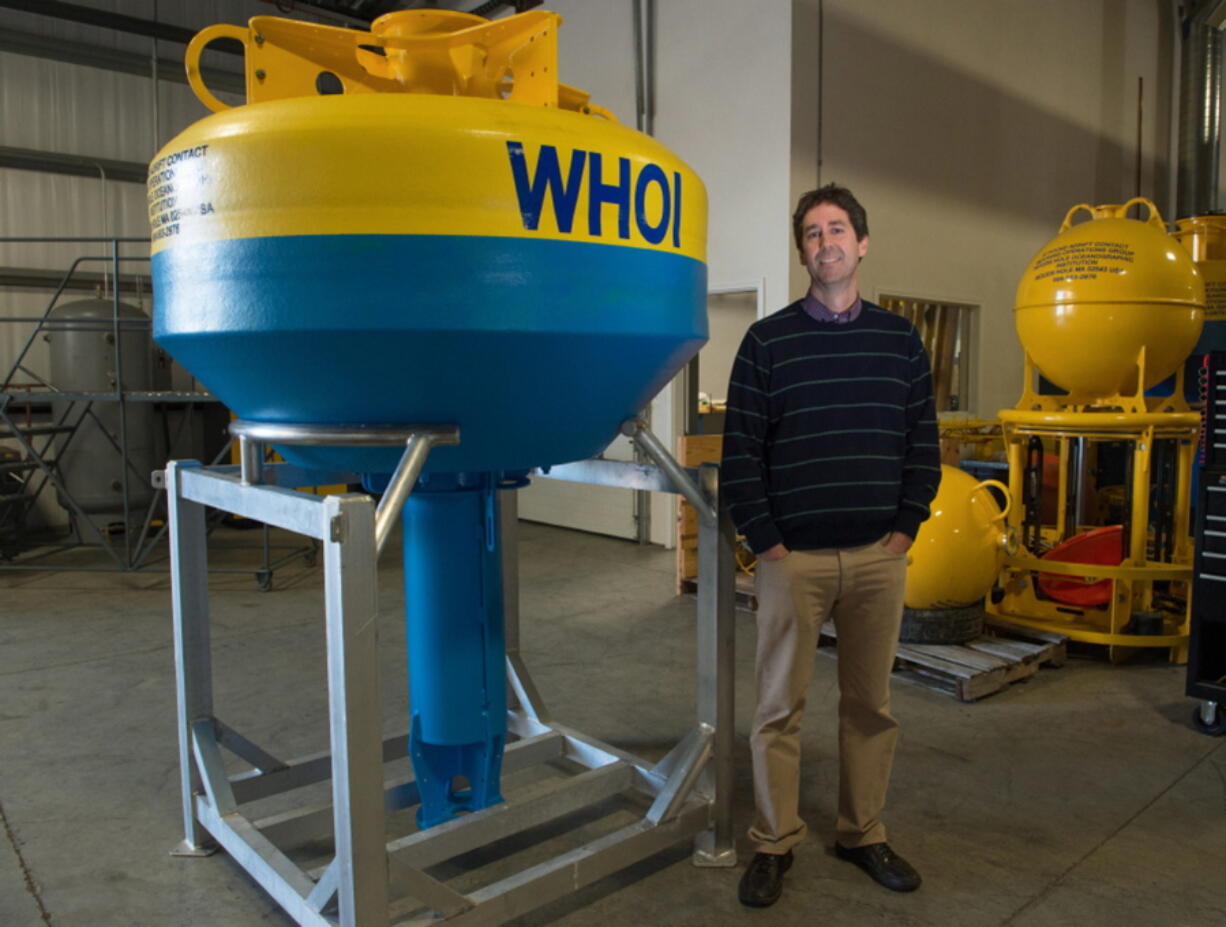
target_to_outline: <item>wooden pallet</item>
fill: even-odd
[[[895,676],[953,695],[961,701],[974,701],[1035,674],[1041,665],[1056,667],[1064,665],[1067,652],[1067,636],[1025,628],[987,616],[983,635],[963,645],[899,644],[894,671]],[[833,624],[826,622],[820,636],[818,650],[832,656],[837,634]]]

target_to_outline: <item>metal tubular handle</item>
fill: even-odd
[[[230,433],[240,440],[243,483],[259,482],[260,476],[255,449],[263,443],[293,445],[326,446],[394,446],[403,442],[405,450],[376,510],[375,530],[376,556],[381,553],[390,537],[394,524],[423,469],[430,450],[435,446],[460,444],[460,429],[452,425],[348,426],[288,423],[267,423],[236,420],[229,425]]]
[[[660,468],[671,481],[678,491],[696,510],[702,518],[713,521],[717,518],[717,513],[713,505],[642,420],[635,418],[631,418],[622,423],[620,430],[625,435],[632,438],[642,449]]]
[[[381,554],[391,536],[392,530],[424,466],[430,450],[438,442],[435,435],[415,434],[407,440],[405,451],[390,482],[383,495],[376,510],[375,527],[376,558]]]
[[[264,445],[246,435],[239,435],[239,439],[241,481],[243,485],[254,485],[262,482],[264,455]]]
[[[396,425],[343,425],[255,422],[244,420],[235,420],[230,423],[229,430],[234,437],[245,437],[269,444],[316,446],[389,447],[400,445],[416,434],[432,435],[438,445],[455,445],[460,443],[460,429],[454,425],[420,424]]]

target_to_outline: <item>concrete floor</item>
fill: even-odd
[[[735,897],[740,870],[697,870],[682,846],[533,913],[522,924],[814,925],[1193,925],[1226,924],[1226,739],[1212,739],[1191,730],[1182,669],[1152,662],[1118,668],[1081,658],[971,705],[901,681],[895,685],[895,711],[904,726],[887,816],[893,845],[921,870],[926,883],[915,895],[893,895],[829,854],[835,799],[835,663],[819,657],[805,730],[804,814],[812,827],[776,907],[744,910]],[[168,579],[164,574],[0,573],[0,926],[285,925],[292,923],[224,853],[200,860],[169,857],[180,835]],[[649,758],[660,756],[692,723],[693,600],[673,596],[673,554],[624,542],[534,525],[522,526],[523,650],[544,698],[560,721]],[[289,757],[324,747],[320,571],[296,564],[277,573],[274,592],[260,593],[250,576],[215,574],[212,587],[218,715],[254,739]],[[384,690],[389,730],[404,724],[400,572],[390,555],[381,578]],[[742,831],[752,811],[745,731],[752,706],[753,615],[738,613],[737,826]],[[215,561],[237,563],[247,554],[216,554]]]

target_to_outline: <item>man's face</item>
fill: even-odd
[[[814,283],[824,287],[849,282],[854,283],[859,262],[868,250],[868,235],[858,241],[847,211],[829,202],[817,204],[806,213],[803,220],[800,261],[807,269]]]

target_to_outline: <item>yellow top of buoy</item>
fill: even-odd
[[[437,10],[409,10],[389,13],[373,21],[370,33],[268,16],[250,18],[247,28],[229,24],[214,25],[199,32],[188,46],[185,58],[189,84],[199,99],[215,113],[231,108],[209,92],[200,73],[200,57],[206,45],[220,38],[232,38],[244,44],[247,103],[333,93],[410,93],[478,97],[591,113],[615,121],[610,111],[590,103],[590,94],[557,81],[557,32],[563,18],[552,11],[531,11],[494,21],[468,13]]]

